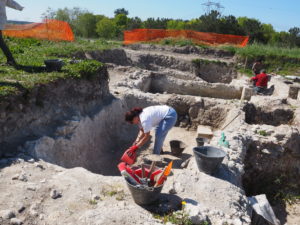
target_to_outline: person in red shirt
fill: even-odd
[[[253,81],[255,84],[254,91],[257,93],[263,93],[267,90],[268,82],[269,79],[267,73],[266,75],[266,70],[262,69],[264,70],[261,70],[261,73],[256,75],[256,76],[251,78],[250,81]]]

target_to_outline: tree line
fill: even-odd
[[[254,42],[285,47],[300,47],[300,28],[296,27],[290,28],[288,32],[283,31],[279,32],[276,32],[271,24],[265,24],[254,18],[242,17],[237,18],[233,15],[225,16],[221,15],[220,12],[213,10],[197,18],[189,20],[162,18],[149,18],[143,21],[138,17],[129,17],[129,12],[123,8],[116,9],[114,12],[114,17],[110,18],[103,15],[96,15],[86,10],[85,10],[76,7],[71,9],[67,8],[54,10],[50,8],[43,14],[43,18],[62,20],[68,22],[72,28],[75,35],[86,38],[122,39],[123,31],[140,28],[157,29],[184,29],[205,32],[211,32],[223,34],[246,35],[250,36],[250,43]]]

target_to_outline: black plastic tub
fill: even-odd
[[[50,72],[53,71],[61,71],[62,67],[63,67],[64,63],[62,60],[58,59],[47,59],[49,60],[44,60],[44,62],[46,66],[46,70]]]
[[[168,143],[170,143],[170,147],[172,155],[176,156],[180,156],[186,147],[186,144],[183,142],[179,140],[172,140]]]
[[[154,203],[158,200],[163,187],[163,185],[156,187],[148,187],[144,188],[143,186],[138,186],[132,185],[126,178],[126,182],[129,189],[136,204],[141,205],[149,205]]]
[[[197,138],[196,139],[197,145],[198,147],[205,146],[203,145],[207,142],[207,138],[199,137]]]
[[[226,152],[218,148],[210,146],[200,146],[202,147],[197,147],[193,148],[193,150],[199,171],[203,172],[210,175],[216,172],[223,160],[226,155]]]

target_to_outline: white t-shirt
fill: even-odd
[[[152,106],[144,108],[142,112],[139,116],[139,117],[141,124],[140,124],[144,131],[144,133],[147,133],[152,129],[158,126],[158,125],[165,117],[167,115],[170,108],[169,106],[165,105],[158,105],[156,106]]]

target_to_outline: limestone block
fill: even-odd
[[[297,99],[299,95],[300,85],[291,85],[289,91],[289,97],[293,99]]]
[[[206,126],[200,125],[197,127],[197,133],[198,137],[202,137],[210,139],[212,138],[213,134],[212,130],[210,126]]]
[[[248,87],[243,87],[241,98],[241,100],[250,100],[250,99],[253,94],[253,89]]]

